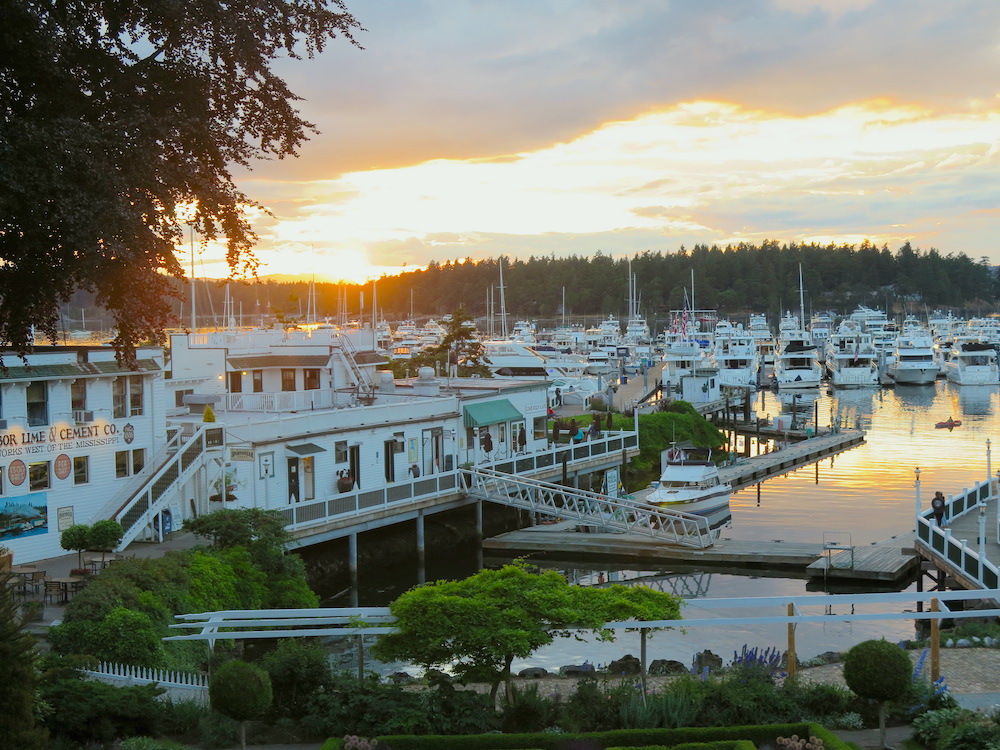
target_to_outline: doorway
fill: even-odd
[[[354,480],[356,488],[360,489],[362,485],[361,482],[361,475],[360,470],[361,466],[360,457],[360,445],[349,446],[349,459],[350,473]]]
[[[299,473],[299,458],[287,458],[287,469],[288,503],[296,503],[300,498]]]

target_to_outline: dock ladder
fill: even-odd
[[[851,534],[848,532],[827,531],[823,532],[823,552],[826,559],[826,565],[824,569],[824,579],[827,572],[835,567],[849,569],[853,569],[855,564],[854,551]],[[837,566],[834,562],[842,557],[847,560],[847,564]],[[838,554],[842,552],[846,554]]]

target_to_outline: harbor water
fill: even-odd
[[[825,388],[797,395],[764,391],[756,395],[756,415],[768,418],[795,408],[798,418],[825,427],[834,422],[866,430],[865,444],[733,494],[732,519],[721,535],[742,540],[780,540],[819,543],[829,540],[858,547],[897,536],[907,545],[918,502],[925,510],[936,490],[952,494],[1000,470],[1000,456],[991,456],[999,435],[1000,386],[959,386],[940,380],[932,385],[829,391]],[[797,597],[820,593],[865,593],[864,587],[836,588],[781,572],[747,568],[740,570],[673,566],[639,569],[625,565],[568,560],[553,552],[528,558],[531,563],[561,571],[570,581],[584,585],[635,581],[691,599],[682,611],[686,619],[785,613],[774,608],[726,611],[698,609],[696,598]],[[708,648],[728,661],[744,645],[785,649],[787,626],[750,624],[743,626],[705,627],[657,632],[649,642],[648,659],[673,659],[689,665],[694,654]],[[803,660],[827,651],[842,651],[863,640],[882,637],[893,641],[915,637],[913,620],[846,622],[837,619],[837,614],[860,613],[865,609],[844,605],[841,610],[800,606],[801,613],[830,615],[822,624],[801,624],[796,631],[797,652]],[[552,670],[568,664],[604,664],[627,653],[639,654],[639,634],[621,633],[615,643],[561,639],[513,667],[540,666]],[[360,571],[359,602],[368,606],[386,605],[416,582],[412,563]],[[476,571],[478,551],[474,546],[427,551],[427,580],[464,577]],[[953,417],[962,424],[949,430],[934,426]],[[895,587],[903,591],[916,589],[915,579]],[[890,605],[872,605],[868,611],[887,612]],[[507,562],[499,558],[486,558],[487,566]]]

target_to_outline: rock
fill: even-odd
[[[682,663],[674,660],[657,659],[652,661],[649,667],[649,674],[655,676],[678,674],[682,674],[689,671],[687,667]]]
[[[607,670],[608,674],[613,675],[636,675],[641,673],[641,663],[639,659],[630,654],[628,654],[618,660],[608,663]]]
[[[594,666],[588,662],[581,665],[566,665],[559,668],[559,676],[575,677],[594,675],[595,671]]]
[[[975,643],[977,644],[981,644],[983,642],[981,638],[977,636],[972,636],[971,640]]]
[[[944,644],[946,648],[951,648],[955,646],[955,641],[950,638],[946,640],[945,644]]]
[[[517,675],[521,678],[538,679],[546,677],[550,674],[545,668],[534,667],[532,668],[526,668],[520,671]]]
[[[824,664],[831,664],[840,662],[842,658],[842,654],[840,652],[828,651],[817,655],[816,659],[820,660]]]
[[[706,666],[711,671],[721,669],[723,665],[723,659],[709,650],[706,650],[695,655],[693,665],[696,672],[702,672]]]
[[[413,684],[416,680],[413,676],[405,672],[400,671],[389,674],[387,678],[390,682],[397,684]]]
[[[967,648],[973,646],[972,642],[969,639],[963,638],[955,642],[955,646],[961,648]]]

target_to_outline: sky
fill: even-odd
[[[325,281],[359,281],[449,260],[497,257],[629,255],[648,250],[671,254],[683,246],[759,241],[900,244],[1000,261],[1000,4],[976,0],[345,0],[364,29],[356,35],[364,50],[337,39],[316,59],[280,61],[277,69],[301,98],[300,111],[319,130],[294,159],[257,162],[251,172],[235,172],[241,190],[274,213],[254,215],[261,274],[306,274]],[[226,275],[211,249],[199,258],[200,275]]]

